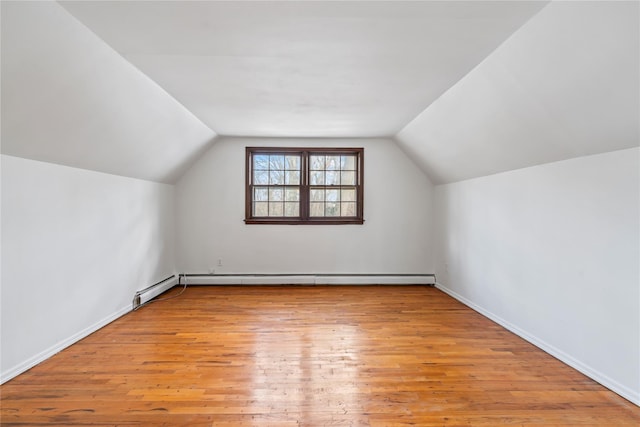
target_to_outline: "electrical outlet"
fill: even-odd
[[[218,267],[222,267],[223,263],[222,264],[222,259],[218,259],[217,264]]]

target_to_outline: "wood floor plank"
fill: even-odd
[[[125,316],[0,387],[0,419],[3,426],[35,425],[186,426],[486,426],[507,425],[530,426],[640,426],[639,408],[436,289],[422,286],[290,287],[254,287],[191,287],[178,298],[149,305]]]

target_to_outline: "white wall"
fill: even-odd
[[[430,238],[432,184],[392,140],[378,139],[332,140],[300,139],[221,138],[176,184],[178,268],[180,272],[195,273],[209,273],[211,268],[221,273],[433,273]],[[245,146],[349,146],[364,147],[365,182],[364,205],[365,225],[247,225],[243,222],[245,205]],[[223,267],[216,266],[218,258],[222,260]]]
[[[634,402],[640,404],[640,278],[639,270],[640,220],[640,149],[635,148],[553,163],[436,187],[435,194],[436,216],[437,276],[442,288]]]
[[[2,193],[1,360],[2,382],[7,380],[97,328],[130,310],[132,297],[136,291],[172,275],[174,271],[173,240],[174,217],[173,212],[174,186],[2,155]]]

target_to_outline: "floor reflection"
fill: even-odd
[[[356,402],[358,371],[357,345],[359,338],[358,327],[353,325],[327,324],[306,325],[303,335],[300,331],[300,326],[293,318],[279,323],[279,327],[268,326],[256,332],[254,347],[255,351],[252,402],[256,409],[263,411],[266,407],[271,414],[301,425],[318,425],[319,415],[323,418],[322,425],[353,425],[348,421],[351,413],[362,413]]]

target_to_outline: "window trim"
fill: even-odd
[[[297,225],[329,225],[364,224],[364,211],[363,207],[364,197],[364,148],[330,147],[246,147],[245,156],[245,216],[244,223],[249,224],[274,224]],[[252,192],[253,185],[251,179],[253,154],[301,154],[301,180],[299,185],[300,191],[300,217],[252,217],[252,203],[253,199]],[[350,217],[309,217],[310,206],[309,197],[309,156],[314,154],[331,155],[356,154],[357,158],[356,186],[357,191],[356,202],[356,216]]]

